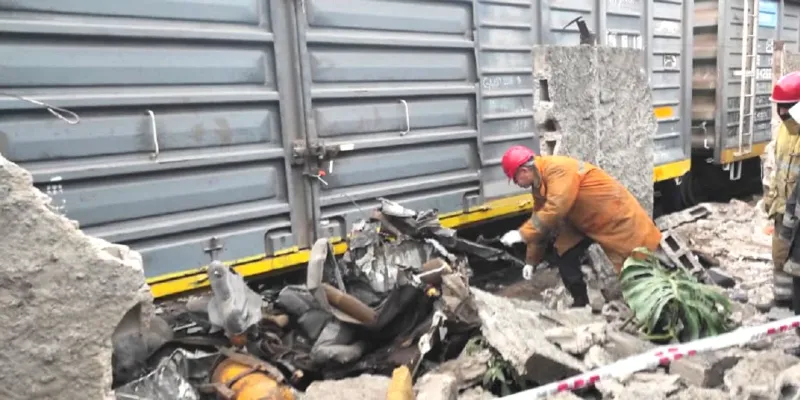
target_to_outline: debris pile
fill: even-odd
[[[240,398],[249,386],[240,383],[244,378],[229,380],[233,364],[265,374],[261,384],[272,388],[284,398],[295,398],[299,391],[305,391],[305,399],[326,396],[341,390],[388,390],[388,377],[399,365],[409,366],[409,378],[424,388],[438,387],[436,374],[444,376],[448,370],[458,375],[447,381],[464,390],[482,382],[485,360],[468,362],[477,372],[470,373],[466,365],[448,365],[445,361],[454,358],[485,323],[478,303],[469,287],[470,261],[493,262],[519,271],[525,263],[504,250],[461,238],[452,230],[441,226],[435,211],[417,212],[383,199],[380,208],[368,219],[355,224],[348,238],[348,250],[340,260],[335,257],[329,240],[320,239],[312,247],[304,283],[256,292],[232,269],[217,261],[209,265],[210,295],[187,301],[184,312],[171,316],[176,334],[151,359],[156,372],[117,386],[117,394],[154,397],[153,388],[169,386],[159,381],[161,374],[175,380],[176,375],[196,390],[183,392],[177,399],[192,400],[209,396]],[[423,380],[417,378],[431,370],[436,371]],[[353,384],[352,379],[378,381]],[[198,373],[206,363],[205,374]]]
[[[273,297],[263,292],[267,309],[288,315],[282,335],[295,335],[293,351],[298,352],[296,343],[306,343],[306,364],[291,361],[314,381],[305,388],[305,399],[330,398],[331,394],[355,398],[383,398],[394,382],[388,377],[396,366],[408,365],[407,381],[417,399],[486,399],[559,380],[654,349],[656,345],[642,338],[630,323],[631,312],[622,300],[619,288],[608,290],[614,278],[601,251],[589,251],[584,269],[593,294],[593,306],[580,309],[570,308],[570,299],[559,283],[541,301],[531,300],[536,294],[528,293],[515,299],[469,286],[470,262],[493,260],[512,267],[508,272],[519,274],[519,261],[505,251],[465,240],[439,225],[434,213],[410,211],[385,200],[381,209],[369,220],[356,225],[350,237],[349,251],[339,263],[332,255],[329,243],[323,240],[314,245],[305,285],[285,287]],[[667,366],[636,373],[626,378],[600,382],[595,388],[559,395],[563,398],[623,398],[647,394],[666,399],[727,398],[745,393],[778,393],[781,382],[792,382],[788,370],[799,360],[783,351],[790,346],[784,335],[783,343],[770,341],[678,360]],[[746,245],[725,253],[730,244],[716,248],[704,248],[697,238],[711,240],[748,238],[763,233],[753,207],[740,201],[725,205],[707,205],[658,220],[665,233],[665,262],[681,255],[686,268],[703,267],[703,278],[729,291],[742,290],[743,280],[735,271],[748,272],[747,263],[762,262],[755,247],[745,256]],[[741,360],[757,363],[767,359],[781,361],[756,367],[775,372],[748,386],[736,376],[751,367]],[[767,319],[755,306],[739,302],[735,313],[738,324],[754,324]],[[536,278],[511,285],[519,295],[535,287]],[[709,224],[728,231],[697,234],[691,230]],[[263,359],[274,362],[275,354],[260,354]],[[305,383],[289,380],[294,387],[302,390]],[[552,270],[542,270],[536,276],[552,276]],[[511,288],[495,288],[494,292],[505,293]],[[283,336],[284,349],[291,347]],[[336,334],[322,335],[328,329]],[[693,250],[688,258],[686,246]]]
[[[731,299],[758,307],[762,311],[768,311],[772,302],[772,266],[770,229],[772,225],[761,208],[738,200],[734,200],[726,204],[702,204],[672,215],[673,221],[680,215],[684,222],[674,223],[673,230],[686,239],[689,246],[714,275],[713,279],[725,286]]]
[[[49,210],[46,196],[32,187],[30,175],[4,159],[0,171],[0,203],[5,224],[2,291],[5,352],[0,393],[1,398],[106,398],[113,379],[114,394],[120,399],[182,400],[309,399],[489,399],[557,381],[650,351],[656,346],[638,334],[610,263],[599,248],[590,247],[584,268],[592,302],[585,308],[570,308],[571,301],[552,268],[538,271],[533,280],[485,290],[471,285],[477,264],[488,264],[520,275],[522,260],[489,240],[470,241],[441,226],[435,211],[413,211],[385,199],[371,217],[354,225],[348,237],[348,252],[338,260],[329,241],[322,239],[313,244],[304,283],[253,290],[235,270],[215,260],[207,268],[211,291],[157,317],[142,272],[141,257],[128,249],[85,236],[73,223]],[[736,305],[735,324],[754,325],[791,314],[771,306],[770,236],[762,230],[768,223],[756,207],[735,200],[729,204],[706,204],[657,220],[665,234],[664,262],[684,263],[693,274],[725,291]],[[800,391],[799,359],[784,350],[800,345],[798,335],[786,334],[731,349],[698,355],[577,390],[553,398],[623,399],[646,395],[664,399],[771,398]]]

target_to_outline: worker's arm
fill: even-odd
[[[576,199],[580,183],[577,163],[562,164],[554,165],[543,172],[542,180],[546,191],[545,203],[540,207],[535,204],[535,210],[527,221],[520,227],[519,231],[523,240],[527,244],[526,263],[534,266],[540,262],[550,238],[557,228],[559,224],[572,207]]]
[[[545,190],[545,202],[541,207],[534,205],[535,210],[530,217],[520,228],[520,232],[523,239],[528,244],[547,240],[572,207],[577,197],[580,181],[577,165],[570,163],[566,165],[554,165],[544,172],[542,179]]]
[[[527,265],[534,266],[538,265],[542,261],[546,247],[546,243],[528,243],[526,251],[525,264]]]
[[[772,165],[773,171],[770,172],[769,185],[767,189],[767,193],[763,197],[763,205],[765,213],[769,213],[775,198],[774,190],[776,183],[777,173],[776,169],[777,161],[777,140],[773,140],[772,142],[768,144],[768,149],[771,145],[772,161],[773,161]]]
[[[784,214],[782,219],[782,223],[777,232],[780,238],[787,242],[793,242],[798,230],[800,223],[800,215],[797,214],[797,207],[800,194],[800,180],[797,180],[793,189],[786,201]]]

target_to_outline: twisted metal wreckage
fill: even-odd
[[[348,242],[348,250],[340,262],[336,259],[329,241],[321,238],[312,247],[305,285],[290,285],[279,290],[257,293],[248,287],[240,275],[216,260],[207,269],[213,296],[187,304],[188,311],[179,317],[189,323],[175,329],[175,337],[148,357],[157,365],[150,373],[116,388],[119,399],[192,400],[215,396],[227,399],[293,399],[299,389],[318,379],[336,379],[368,372],[388,375],[397,366],[406,364],[416,377],[426,355],[439,361],[455,357],[481,325],[469,287],[469,259],[503,263],[521,268],[523,262],[503,250],[459,238],[454,230],[440,226],[435,210],[417,212],[381,198],[381,205],[371,218],[354,224]]]

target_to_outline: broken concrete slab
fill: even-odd
[[[437,367],[434,372],[440,374],[447,374],[451,375],[457,379],[458,390],[464,390],[479,384],[482,380],[488,368],[488,364],[492,357],[491,352],[487,349],[481,349],[473,353],[468,353],[466,348],[458,358],[444,362]]]
[[[638,337],[624,332],[609,330],[606,336],[607,340],[604,348],[613,358],[616,361],[646,352],[655,348],[655,345]]]
[[[711,213],[711,210],[705,204],[701,204],[676,212],[660,216],[655,219],[656,226],[662,231],[670,230],[682,225],[701,219],[708,217]]]
[[[747,303],[731,302],[731,313],[730,318],[733,323],[737,326],[742,326],[745,321],[751,321],[756,315],[760,316],[759,311],[752,305]]]
[[[604,398],[608,397],[617,400],[641,400],[642,398],[664,400],[682,389],[682,383],[679,376],[656,373],[640,372],[634,374],[626,379],[601,381],[596,384],[597,389],[603,394]]]
[[[541,296],[545,307],[552,310],[562,311],[569,310],[574,301],[563,285],[563,283],[559,283],[554,287],[550,287],[543,290]]]
[[[561,350],[546,339],[544,331],[547,325],[534,310],[542,308],[541,304],[534,302],[513,301],[473,288],[472,289],[481,322],[481,331],[487,343],[500,353],[504,360],[510,363],[519,375],[540,384],[556,381],[585,371],[585,366],[577,359]]]
[[[434,372],[423,375],[414,386],[414,391],[418,399],[443,400],[456,400],[459,392],[458,386],[459,386],[458,378],[451,374],[447,373],[438,373]]]
[[[576,356],[580,356],[586,353],[592,346],[606,342],[606,333],[607,323],[593,323],[595,324],[583,325],[575,328],[571,327],[562,327],[549,329],[545,333],[546,339],[555,344],[562,350],[568,353]]]
[[[681,376],[687,384],[707,388],[713,388],[722,385],[725,372],[734,366],[739,362],[740,357],[713,353],[702,353],[688,358],[684,358],[671,362],[668,368],[670,373]]]
[[[602,293],[602,289],[597,289],[590,286],[587,290],[589,301],[589,307],[593,313],[600,314],[603,308],[606,303],[606,299]]]
[[[794,312],[788,308],[782,307],[772,307],[767,314],[768,321],[775,321],[794,317]]]
[[[613,264],[599,245],[594,242],[587,250],[588,259],[591,261],[590,266],[592,279],[587,279],[587,282],[592,286],[599,289],[606,302],[609,302],[622,299],[622,293],[618,275],[615,270]]]
[[[0,341],[5,344],[0,360],[0,384],[5,390],[27,398],[42,399],[103,399],[109,393],[112,381],[112,337],[124,315],[138,305],[143,314],[133,319],[147,326],[152,310],[152,297],[145,282],[141,256],[127,247],[115,245],[86,235],[77,228],[75,223],[54,212],[49,205],[50,199],[32,185],[31,174],[0,156],[0,235],[3,239],[3,255],[0,260]]]
[[[800,363],[798,363],[781,372],[776,381],[775,392],[780,394],[782,399],[795,399],[800,397]]]
[[[721,390],[715,389],[702,388],[691,386],[686,389],[680,391],[674,395],[669,397],[670,400],[731,400],[731,397],[725,392]]]
[[[602,367],[613,363],[614,361],[613,357],[602,346],[591,346],[584,356],[583,361],[587,368],[593,369]]]
[[[781,372],[798,363],[800,359],[787,354],[782,351],[770,350],[744,358],[735,366],[725,373],[724,384],[729,390],[730,396],[737,399],[747,399],[752,398],[757,399],[764,398],[769,399],[776,398],[777,393],[775,389],[777,377]]]
[[[337,399],[360,400],[367,400],[382,399],[386,398],[391,379],[389,377],[366,374],[357,377],[337,380],[316,381],[309,385],[302,397],[303,400],[322,400]]]
[[[491,393],[485,390],[481,387],[476,387],[464,391],[458,396],[458,400],[489,400],[498,398]]]
[[[547,399],[554,400],[581,400],[582,398],[576,395],[572,392],[561,392],[547,397]]]
[[[652,97],[647,75],[638,62],[642,57],[642,51],[615,47],[575,46],[548,46],[534,46],[534,78],[544,83],[535,89],[534,117],[542,135],[539,143],[555,142],[552,153],[571,156],[601,167],[627,187],[649,213],[653,211],[653,175],[654,155],[652,136],[657,130],[657,123],[652,111]]]

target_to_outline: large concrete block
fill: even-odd
[[[551,326],[536,310],[542,308],[540,303],[510,299],[494,295],[471,287],[481,322],[481,333],[488,344],[495,349],[504,360],[510,363],[519,375],[531,381],[541,384],[548,383],[586,371],[585,365],[575,357],[563,351],[547,339],[544,330]]]
[[[800,54],[784,47],[783,53],[782,68],[782,75],[792,72],[800,71]]]
[[[141,255],[126,248],[84,235],[74,223],[52,211],[49,205],[49,198],[32,186],[32,178],[26,171],[0,156],[0,268],[0,343],[4,344],[0,357],[0,385],[5,393],[12,393],[20,398],[43,400],[80,399],[106,399],[112,382],[112,338],[122,319],[132,308],[145,312],[152,309],[152,299],[144,279]]]
[[[651,215],[653,204],[653,175],[654,159],[653,140],[657,127],[647,75],[642,66],[643,55],[641,50],[580,45],[578,46],[534,46],[534,77],[539,83],[535,93],[535,112],[543,153],[571,156],[599,166],[625,185]]]
[[[391,380],[388,377],[366,374],[356,377],[339,380],[316,381],[309,385],[302,397],[303,400],[321,400],[334,399],[365,400],[382,399],[386,398]]]

